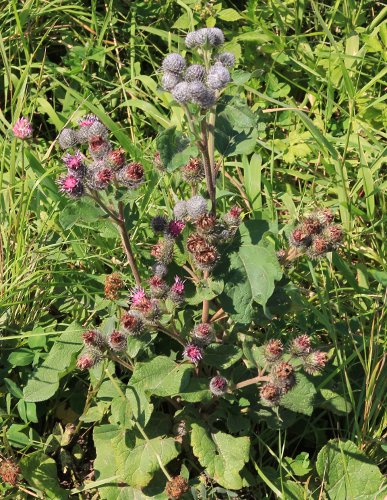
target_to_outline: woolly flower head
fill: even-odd
[[[129,297],[130,302],[132,306],[137,306],[143,303],[144,299],[147,299],[146,293],[144,289],[143,288],[139,286],[135,286],[132,290]]]
[[[78,142],[77,136],[75,131],[69,128],[64,128],[59,135],[58,140],[59,146],[63,149],[68,149],[74,147]]]
[[[187,202],[184,200],[179,200],[175,205],[173,210],[175,218],[178,219],[185,219],[187,216],[188,215],[187,210]]]
[[[264,355],[265,359],[269,362],[273,362],[277,360],[282,355],[283,351],[283,346],[281,341],[276,339],[271,339],[265,346],[264,351]]]
[[[302,334],[293,339],[290,345],[290,351],[293,355],[298,356],[304,356],[308,354],[311,350],[311,342],[309,336],[305,334]]]
[[[200,104],[205,98],[208,91],[206,87],[203,82],[198,81],[194,81],[189,83],[188,87],[191,101],[200,105]]]
[[[141,163],[133,162],[129,164],[124,166],[117,174],[117,180],[123,185],[131,189],[135,189],[143,183],[144,179],[144,169]]]
[[[120,352],[125,351],[127,346],[127,336],[123,333],[119,331],[115,330],[108,335],[107,341],[109,346],[113,351]]]
[[[172,91],[176,86],[178,84],[181,82],[181,76],[177,74],[170,71],[165,71],[162,77],[162,88],[167,91]]]
[[[169,222],[167,230],[168,230],[168,234],[174,238],[176,238],[180,235],[183,230],[185,226],[185,223],[181,220],[177,219]]]
[[[211,379],[209,386],[209,388],[212,394],[218,397],[222,396],[226,393],[228,385],[228,383],[227,379],[219,375],[217,375]]]
[[[156,233],[163,233],[166,229],[168,225],[168,223],[167,219],[163,216],[158,215],[158,216],[153,217],[151,220],[151,226],[152,230]]]
[[[58,183],[60,191],[73,198],[78,198],[82,196],[84,192],[84,187],[79,177],[71,173],[66,175],[59,178]]]
[[[189,485],[187,479],[179,475],[174,477],[168,481],[167,481],[166,485],[165,492],[168,498],[177,500],[181,498],[189,489]]]
[[[102,139],[107,140],[108,136],[108,129],[99,121],[97,120],[92,123],[88,129],[89,141],[97,140],[98,139]]]
[[[222,52],[224,53],[219,53],[216,57],[216,61],[217,61],[223,64],[224,66],[232,68],[235,64],[235,57],[233,53],[229,52]]]
[[[91,125],[100,120],[93,114],[88,114],[79,119],[78,124],[81,127],[90,127]]]
[[[101,168],[94,169],[89,171],[89,174],[87,180],[87,184],[91,189],[100,190],[106,189],[112,182],[114,178],[114,173],[112,169],[103,165]]]
[[[85,346],[93,348],[93,347],[98,348],[102,348],[105,344],[105,339],[101,332],[97,330],[86,330],[82,335],[82,339],[85,345]]]
[[[328,360],[328,357],[326,353],[321,351],[314,351],[309,353],[305,359],[304,369],[307,373],[312,374],[317,374],[323,370]]]
[[[203,28],[196,31],[187,34],[185,42],[188,48],[193,48],[208,45],[212,47],[218,47],[224,43],[224,35],[222,31],[218,28]]]
[[[152,266],[152,270],[154,274],[158,276],[163,277],[167,274],[168,270],[167,266],[165,264],[158,262],[157,262]]]
[[[222,65],[224,64],[219,63],[215,63],[209,70],[207,78],[207,84],[210,88],[214,90],[218,90],[224,88],[231,80],[230,74],[227,68]]]
[[[263,385],[260,390],[260,395],[262,403],[266,405],[267,406],[277,406],[280,400],[282,393],[281,389],[279,387],[272,383],[268,383],[264,385]]]
[[[121,324],[126,331],[133,336],[139,335],[143,331],[144,327],[144,321],[142,316],[140,312],[134,311],[128,311],[123,314],[121,320]]]
[[[187,200],[186,205],[187,210],[189,217],[190,217],[195,220],[196,219],[203,215],[207,212],[207,202],[203,197],[199,195],[196,195]]]
[[[21,472],[20,467],[11,459],[5,459],[0,462],[0,478],[5,482],[15,487],[18,481],[18,477]]]
[[[212,342],[212,341],[214,337],[214,330],[211,324],[209,323],[202,323],[195,325],[195,326],[192,332],[192,336],[202,345],[207,345]]]
[[[199,64],[193,64],[188,67],[185,73],[184,77],[185,81],[190,82],[198,81],[200,82],[204,82],[206,78],[206,72],[205,67]]]
[[[189,83],[188,83],[184,81],[180,83],[179,83],[173,88],[172,93],[173,96],[176,101],[182,104],[189,102],[191,99],[191,95]]]
[[[63,162],[64,162],[68,169],[72,170],[75,172],[82,170],[83,164],[83,156],[79,150],[78,150],[73,153],[75,154],[66,153],[62,158]]]
[[[89,142],[89,152],[91,157],[95,160],[99,160],[103,159],[108,155],[111,150],[111,144],[102,137],[100,136],[95,137],[97,138],[93,138],[93,140]]]
[[[118,170],[124,166],[125,162],[125,152],[122,148],[118,148],[113,150],[109,152],[105,159],[106,163],[110,167],[114,170]]]
[[[182,355],[196,365],[199,363],[203,356],[203,349],[199,346],[193,343],[188,343],[185,348]]]
[[[31,138],[33,133],[33,128],[31,123],[29,119],[25,117],[20,117],[15,123],[12,130],[15,137],[19,139],[24,140]]]
[[[93,349],[94,350],[89,350],[80,355],[77,360],[77,367],[82,370],[90,369],[91,368],[101,361],[102,357],[100,351]]]
[[[179,75],[185,71],[186,65],[185,59],[179,54],[175,53],[171,53],[165,57],[162,63],[162,68],[164,71],[168,71],[175,74]]]

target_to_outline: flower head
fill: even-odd
[[[197,230],[199,234],[207,234],[213,232],[215,228],[216,224],[216,216],[212,214],[206,213],[202,215],[195,221],[195,225]]]
[[[124,164],[126,159],[125,152],[122,148],[118,148],[118,149],[111,150],[107,155],[105,159],[106,162],[108,166],[109,166],[114,170],[119,170]]]
[[[315,215],[323,226],[328,225],[332,223],[334,219],[334,215],[332,211],[328,208],[324,208],[324,209],[318,211]]]
[[[307,334],[302,334],[293,339],[290,345],[290,351],[293,355],[298,356],[304,356],[308,354],[310,352],[311,348],[311,343],[310,338]]]
[[[89,170],[87,178],[87,183],[90,188],[98,190],[102,190],[107,188],[112,182],[114,178],[114,173],[112,169],[106,166],[102,166],[102,167]]]
[[[212,341],[214,337],[214,330],[213,326],[209,323],[200,323],[196,325],[195,326],[192,332],[192,336],[202,345],[207,345],[212,342]]]
[[[97,135],[96,137],[89,141],[89,152],[91,157],[95,160],[100,160],[105,158],[111,150],[111,144],[102,137]]]
[[[322,226],[320,221],[318,217],[317,217],[313,214],[312,214],[303,219],[301,226],[304,232],[309,236],[311,236],[316,235],[320,233],[322,229]]]
[[[180,475],[174,477],[167,482],[165,491],[168,498],[174,500],[179,500],[189,489],[188,481]]]
[[[60,191],[64,193],[73,198],[78,198],[83,195],[84,191],[84,187],[79,177],[71,173],[63,176],[58,179],[58,184],[60,188]]]
[[[180,75],[172,72],[170,71],[165,71],[162,77],[162,87],[165,91],[169,91],[170,92],[182,81]]]
[[[308,354],[305,359],[304,369],[307,373],[311,374],[315,374],[321,372],[324,368],[328,360],[328,355],[324,352],[315,350]]]
[[[264,352],[264,356],[267,361],[269,362],[273,362],[279,359],[283,353],[283,345],[281,341],[276,339],[271,339],[265,346]]]
[[[146,293],[144,289],[143,288],[139,286],[135,286],[132,290],[129,299],[132,306],[137,306],[142,304],[145,299],[147,299]]]
[[[129,333],[129,335],[135,336],[141,334],[144,329],[144,321],[142,316],[139,312],[135,311],[128,311],[123,314],[121,320],[121,324],[125,330]]]
[[[101,354],[98,350],[94,349],[93,350],[89,350],[80,355],[77,360],[77,367],[82,370],[90,369],[91,368],[97,364],[102,358],[101,359]]]
[[[192,196],[186,203],[186,206],[188,214],[191,219],[195,220],[206,213],[207,213],[207,202],[203,197],[199,195],[194,195],[196,196]]]
[[[169,222],[167,232],[168,230],[168,234],[174,238],[177,238],[183,230],[185,226],[185,223],[181,220],[176,219]]]
[[[223,88],[231,81],[231,77],[229,72],[227,68],[221,63],[215,63],[209,70],[207,77],[207,86],[213,90],[218,90]]]
[[[280,388],[274,384],[272,383],[268,383],[264,385],[263,385],[260,390],[260,396],[263,404],[267,406],[277,406],[279,403],[282,392]]]
[[[105,297],[110,300],[117,300],[118,296],[118,292],[122,289],[124,284],[120,274],[116,272],[106,276],[104,289]]]
[[[108,335],[107,341],[110,348],[114,351],[121,352],[126,350],[127,344],[127,336],[123,333],[117,330],[115,330]]]
[[[332,249],[337,249],[343,239],[343,231],[341,227],[337,225],[329,225],[324,229],[323,233],[323,237],[325,238]]]
[[[203,351],[202,347],[201,347],[196,344],[192,343],[188,343],[185,348],[183,352],[183,356],[189,360],[196,365],[197,365],[202,358],[203,356]]]
[[[325,254],[331,250],[329,243],[325,237],[321,235],[317,235],[312,239],[312,243],[308,249],[307,253],[309,257],[313,259],[317,259],[324,256]]]
[[[102,140],[106,141],[108,137],[108,129],[98,120],[96,120],[87,129],[88,137],[89,142],[93,142],[98,140]]]
[[[187,182],[191,184],[196,184],[200,182],[204,179],[204,169],[202,161],[198,158],[191,158],[188,164],[187,164],[181,168],[182,178]]]
[[[74,154],[66,153],[62,158],[63,162],[64,162],[68,169],[73,171],[73,173],[82,171],[84,169],[83,156],[79,150],[77,150]]]
[[[177,219],[185,219],[187,216],[187,205],[186,201],[182,200],[181,200],[177,202],[174,207],[174,215],[176,218]]]
[[[0,478],[5,482],[12,486],[16,486],[19,474],[21,473],[20,467],[11,459],[3,459],[0,464]]]
[[[273,366],[271,372],[272,382],[276,385],[281,388],[283,392],[287,392],[293,386],[295,382],[294,373],[294,369],[292,365],[287,362],[283,361],[278,363]]]
[[[165,57],[162,63],[162,67],[163,71],[166,71],[179,75],[185,71],[186,65],[185,59],[179,54],[175,53],[171,53]]]
[[[166,282],[159,276],[157,275],[153,275],[149,280],[149,281],[151,296],[155,298],[163,298],[167,292],[169,287],[168,286]]]
[[[182,81],[175,86],[172,91],[173,96],[176,101],[183,104],[189,102],[191,99],[190,84],[184,81]]]
[[[157,262],[152,266],[152,270],[154,274],[158,276],[163,277],[167,274],[168,270],[167,266],[164,264]]]
[[[153,217],[151,220],[151,226],[152,230],[156,233],[163,233],[166,229],[168,225],[168,223],[167,219],[163,216],[158,215],[158,216]]]
[[[203,251],[198,252],[194,253],[194,260],[198,268],[199,268],[205,271],[211,271],[214,267],[219,257],[217,249],[212,245],[207,245]]]
[[[77,135],[75,131],[69,128],[64,128],[59,135],[58,139],[59,145],[62,149],[68,149],[73,147],[78,144],[78,140]]]
[[[197,81],[205,83],[204,82],[206,78],[206,72],[205,67],[199,64],[193,64],[188,67],[185,73],[184,77],[185,81],[190,82],[191,82]]]
[[[144,179],[144,169],[141,164],[136,162],[132,162],[122,168],[118,173],[117,178],[120,183],[124,185],[130,189],[134,189],[140,186]]]
[[[217,375],[211,379],[209,386],[209,388],[213,395],[218,396],[222,396],[226,393],[228,385],[228,383],[227,379],[219,375]]]
[[[159,262],[165,264],[169,264],[173,259],[173,255],[174,239],[166,237],[162,239],[156,244],[152,246],[151,255]]]
[[[234,206],[230,208],[230,209],[223,217],[223,219],[227,226],[234,227],[235,227],[239,226],[241,222],[241,218],[240,217],[243,210],[239,207],[238,206]]]
[[[171,290],[174,293],[178,295],[183,295],[184,293],[185,288],[184,281],[180,278],[177,276],[175,276],[174,284],[172,285]]]
[[[100,348],[104,346],[105,344],[105,339],[101,332],[97,330],[86,330],[82,335],[82,339],[86,347],[93,347]]]
[[[89,127],[96,122],[100,120],[93,114],[88,114],[84,116],[78,121],[78,125],[81,127]]]
[[[306,233],[304,229],[300,226],[297,226],[289,235],[289,241],[290,245],[296,248],[302,247],[306,247],[310,246],[312,240],[311,239],[310,235]]]
[[[31,138],[33,133],[33,128],[31,123],[29,119],[25,117],[20,117],[15,123],[12,130],[15,137],[19,139],[24,140]]]
[[[204,237],[196,233],[192,233],[187,239],[187,250],[191,253],[196,253],[204,251],[207,249],[208,245]]]
[[[216,60],[224,65],[224,66],[232,68],[235,64],[235,57],[233,53],[229,52],[222,52],[224,53],[220,53],[216,56]]]

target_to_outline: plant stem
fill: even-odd
[[[131,247],[129,236],[125,226],[124,208],[122,200],[118,202],[119,214],[119,219],[117,223],[121,237],[122,242],[127,258],[128,262],[137,285],[140,286],[141,284],[141,280],[134,257]]]
[[[216,210],[216,188],[214,184],[214,174],[211,165],[215,161],[210,159],[208,149],[207,126],[207,122],[204,118],[201,123],[201,140],[198,144],[201,151],[203,160],[205,175],[207,189],[212,205],[211,211],[215,216]]]
[[[208,323],[209,317],[209,301],[207,300],[203,300],[202,315],[202,323]],[[209,273],[208,271],[204,271],[204,279],[207,281],[209,277]]]
[[[259,375],[257,376],[246,380],[238,383],[238,384],[235,385],[235,389],[240,389],[244,387],[262,382],[266,382],[270,380],[270,378],[269,376],[265,376]]]
[[[110,352],[109,356],[111,360],[116,362],[120,364],[131,371],[135,370],[134,369],[133,366],[128,363],[118,356],[111,353]]]

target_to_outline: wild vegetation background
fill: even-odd
[[[226,48],[237,56],[232,93],[245,97],[258,118],[253,155],[239,154],[226,162],[222,188],[253,218],[268,218],[277,224],[285,243],[284,226],[316,206],[333,208],[346,231],[345,241],[338,253],[317,263],[302,258],[286,272],[291,281],[292,309],[277,312],[275,320],[255,325],[257,342],[272,336],[285,340],[294,332],[316,334],[336,352],[335,361],[321,380],[320,388],[335,392],[335,399],[315,410],[311,418],[301,417],[290,430],[275,430],[261,424],[256,442],[259,452],[259,468],[280,472],[281,481],[288,473],[292,460],[304,468],[298,477],[300,482],[313,469],[318,451],[333,437],[352,440],[376,465],[381,466],[386,448],[382,441],[386,422],[383,408],[386,380],[384,349],[386,320],[387,255],[386,250],[386,78],[387,8],[384,3],[368,0],[313,1],[309,0],[189,1],[112,1],[14,0],[0,3],[0,191],[1,213],[0,252],[0,327],[2,334],[0,357],[0,387],[1,457],[24,456],[41,449],[59,421],[64,425],[82,412],[87,385],[82,377],[64,376],[54,397],[42,404],[25,402],[22,391],[33,371],[47,355],[59,333],[75,321],[85,326],[111,306],[102,293],[105,275],[117,270],[126,271],[119,241],[106,223],[81,210],[74,216],[74,208],[59,193],[54,179],[60,172],[55,138],[72,117],[87,112],[97,113],[127,150],[141,151],[149,183],[130,214],[135,252],[149,256],[149,220],[162,206],[170,209],[172,201],[164,195],[167,188],[152,171],[151,161],[156,150],[155,137],[165,128],[182,125],[182,112],[160,88],[159,66],[165,54],[177,47],[183,49],[182,35],[196,26],[215,25],[225,30]],[[21,144],[12,139],[12,125],[20,115],[30,116],[34,127],[34,140]],[[280,484],[266,473],[257,489],[242,493],[240,498],[268,498],[282,492]],[[14,498],[15,491],[3,482],[0,489],[5,498]],[[31,481],[29,486],[38,496],[48,485]],[[226,498],[228,494],[204,488],[209,498]],[[86,498],[87,492],[79,493],[73,482],[73,495]],[[64,470],[57,475],[63,481]],[[285,499],[295,493],[283,493]]]

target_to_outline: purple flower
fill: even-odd
[[[58,184],[60,187],[60,191],[66,194],[71,197],[77,198],[83,195],[84,189],[83,185],[80,179],[76,176],[70,173],[65,176],[63,176],[58,180]]]
[[[33,130],[32,125],[28,118],[24,117],[20,117],[15,123],[13,127],[13,132],[15,137],[19,139],[24,140],[32,137]]]
[[[77,171],[81,170],[83,166],[83,156],[79,150],[77,150],[74,154],[66,153],[62,158],[63,161],[68,168],[68,169],[72,170]]]
[[[108,344],[111,349],[118,352],[126,350],[127,344],[127,337],[124,333],[114,330],[116,331],[114,331],[108,335]]]
[[[189,359],[193,364],[197,365],[202,358],[203,356],[203,349],[199,346],[195,344],[191,343],[188,343],[185,348],[183,352],[183,356]]]
[[[182,280],[177,276],[175,277],[175,281],[171,288],[171,291],[176,294],[178,295],[182,295],[184,294],[185,284],[184,286],[184,281]]]
[[[227,389],[228,383],[227,379],[219,375],[217,375],[211,379],[209,386],[210,391],[216,396],[220,396],[224,395]]]
[[[97,364],[101,359],[101,354],[96,351],[87,351],[79,356],[77,360],[77,367],[82,370],[90,369],[91,368]]]
[[[99,121],[97,117],[96,116],[92,114],[88,114],[81,118],[78,123],[80,127],[88,127],[92,125],[94,123],[98,121]]]
[[[178,237],[183,230],[185,226],[185,223],[181,220],[173,220],[169,222],[168,228],[168,232],[171,236],[175,238]]]
[[[135,286],[132,290],[130,296],[130,301],[133,306],[140,305],[143,303],[144,299],[147,299],[145,291],[142,287],[138,286]]]

